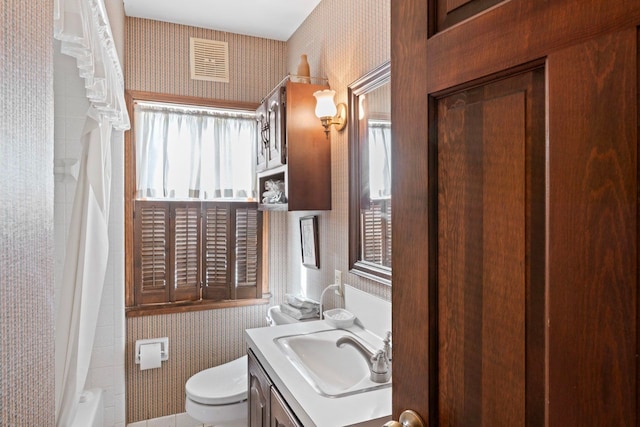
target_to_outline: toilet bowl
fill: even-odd
[[[234,425],[235,420],[242,421],[246,420],[247,402],[247,355],[230,362],[201,371],[189,378],[185,385],[186,397],[185,410],[191,417],[201,422],[216,425]]]
[[[186,412],[194,419],[205,424],[211,424],[217,427],[238,427],[247,425],[247,392],[248,388],[247,355],[221,365],[206,369],[195,374],[188,379],[185,385],[186,398],[185,407]],[[270,326],[288,323],[294,323],[298,321],[279,311],[279,307],[271,307],[268,316]]]

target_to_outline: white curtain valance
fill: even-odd
[[[256,123],[254,114],[222,112],[165,107],[136,104],[134,108],[135,124],[136,176],[137,197],[146,198],[248,199],[256,197],[255,182],[255,157]]]
[[[99,122],[108,121],[115,130],[127,130],[130,126],[124,95],[124,80],[103,0],[54,0],[54,36],[61,41],[61,52],[76,58],[80,77],[84,79],[87,97],[90,103],[89,115]]]

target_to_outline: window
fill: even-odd
[[[262,213],[257,210],[254,163],[256,128],[255,105],[208,102],[200,99],[131,93],[128,100],[134,120],[127,142],[126,204],[125,208],[131,220],[126,225],[127,248],[130,255],[126,257],[128,313],[177,306],[196,309],[218,304],[237,305],[254,302],[262,297],[261,263]]]

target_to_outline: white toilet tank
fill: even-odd
[[[273,306],[269,308],[267,315],[267,321],[269,326],[274,326],[278,325],[295,323],[300,322],[292,317],[281,311],[279,306]]]

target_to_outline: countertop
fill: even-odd
[[[253,351],[275,386],[301,422],[305,427],[378,426],[391,419],[392,405],[392,388],[388,387],[353,395],[337,398],[325,397],[317,393],[291,364],[274,341],[279,337],[298,334],[311,333],[335,328],[323,320],[314,321],[245,330],[245,335],[249,346]],[[382,340],[359,326],[355,325],[347,329],[375,348],[382,348]]]

